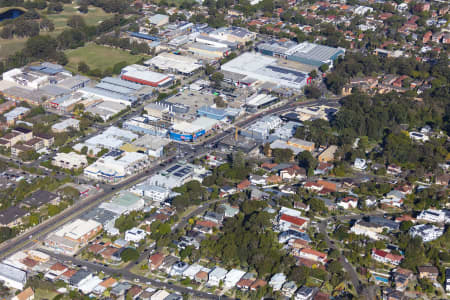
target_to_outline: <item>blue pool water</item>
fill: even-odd
[[[377,281],[380,281],[385,283],[389,283],[389,280],[386,278],[378,276],[374,276]]]
[[[0,15],[0,22],[7,19],[14,19],[18,17],[24,13],[22,10],[16,9],[11,9],[1,14]]]

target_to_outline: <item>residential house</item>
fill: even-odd
[[[307,178],[306,170],[296,165],[292,166],[284,169],[279,172],[279,174],[282,180],[288,181],[295,180],[303,180]]]
[[[12,206],[8,208],[0,211],[0,225],[11,228],[18,225],[22,224],[23,217],[24,217],[30,214],[25,210],[16,206]]]
[[[294,297],[295,300],[308,300],[312,299],[317,289],[305,286],[301,286],[297,291]]]
[[[396,255],[386,251],[377,249],[373,248],[375,249],[372,249],[372,258],[377,261],[383,263],[395,265],[399,265],[403,259],[404,257],[401,255]]]
[[[256,291],[261,287],[263,287],[267,285],[267,282],[263,280],[259,279],[256,280],[251,284],[250,289],[252,291]]]
[[[367,167],[367,163],[365,159],[360,158],[356,158],[354,162],[353,167],[354,168],[361,171],[366,169]]]
[[[341,198],[337,203],[338,207],[340,207],[344,209],[356,208],[358,204],[358,199],[354,197],[348,196],[347,197]]]
[[[232,288],[236,286],[236,285],[239,281],[245,274],[246,272],[241,270],[235,269],[231,269],[226,275],[224,279],[224,286],[227,288]]]
[[[333,161],[335,158],[335,154],[338,149],[338,147],[334,145],[330,145],[329,147],[325,149],[322,153],[319,154],[318,159],[319,162],[325,162],[325,163]]]
[[[302,230],[306,228],[308,224],[308,219],[304,218],[297,217],[285,214],[280,214],[278,224],[281,231],[285,231],[291,229],[298,230]]]
[[[291,298],[294,294],[297,289],[297,285],[296,284],[294,281],[287,281],[289,282],[285,282],[282,287],[281,292],[284,296]]]
[[[298,255],[299,257],[311,260],[325,264],[327,261],[327,254],[313,249],[308,248],[304,248],[298,251]]]
[[[404,292],[413,276],[413,272],[409,270],[401,268],[396,268],[393,274],[393,279],[395,286],[396,290],[398,290]]]
[[[162,264],[164,260],[164,255],[160,253],[155,253],[149,257],[149,269],[152,271],[158,269]]]
[[[238,191],[242,191],[245,190],[250,187],[251,183],[248,179],[246,179],[244,180],[238,184],[236,188],[237,188]]]
[[[283,285],[286,281],[286,275],[285,275],[282,273],[275,273],[271,278],[268,284],[272,287],[273,291],[277,291],[281,290]]]
[[[437,280],[438,274],[439,276],[439,271],[437,267],[431,266],[419,266],[418,268],[419,278],[425,278],[433,281]]]
[[[392,207],[401,207],[403,204],[405,195],[399,191],[395,190],[393,190],[386,194],[385,198],[384,198],[380,200],[380,204]]]
[[[422,225],[417,225],[410,228],[409,233],[412,237],[418,237],[422,238],[423,242],[429,242],[438,238],[443,235],[444,231],[444,229],[430,224],[420,224]]]
[[[207,285],[210,286],[219,286],[220,282],[224,280],[228,272],[228,271],[220,267],[216,267],[212,269],[208,276],[208,280]]]
[[[446,213],[441,210],[429,209],[427,210],[423,210],[416,218],[417,220],[422,221],[434,223],[444,223],[446,220]]]
[[[390,166],[389,164],[386,170],[387,174],[393,175],[396,176],[400,175],[402,172],[402,171],[401,167],[394,164],[390,164]]]
[[[363,235],[375,240],[378,240],[383,238],[384,237],[380,234],[383,232],[383,227],[372,223],[361,220],[359,220],[354,224],[350,230],[352,232],[358,235]]]
[[[14,300],[32,300],[36,299],[33,297],[35,296],[34,292],[31,287],[28,287],[28,288],[16,295],[11,299]]]

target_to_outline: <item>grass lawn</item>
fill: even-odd
[[[37,289],[35,292],[35,296],[34,298],[35,300],[46,299],[52,299],[58,295],[58,293],[54,291],[45,290],[41,289]]]
[[[113,15],[105,12],[100,8],[90,6],[88,14],[82,14],[77,10],[77,6],[74,2],[74,4],[64,4],[64,10],[59,14],[47,14],[46,9],[38,11],[44,18],[45,16],[55,24],[55,30],[51,32],[42,31],[41,34],[44,35],[48,34],[54,37],[60,34],[63,30],[68,28],[67,21],[71,16],[76,15],[81,15],[84,19],[87,25],[97,25],[101,21],[107,19]],[[24,48],[27,38],[17,38],[9,39],[5,40],[0,38],[0,60],[5,58]],[[9,6],[8,9],[12,9]]]
[[[90,68],[92,70],[97,68],[103,71],[110,67],[112,68],[115,64],[122,61],[126,61],[128,64],[132,64],[138,62],[141,58],[146,56],[138,55],[132,55],[128,52],[123,50],[97,45],[94,43],[89,43],[83,47],[71,50],[68,50],[65,52],[69,60],[69,64],[65,67],[71,71],[76,72],[78,67],[78,63],[84,61]]]
[[[100,22],[112,16],[112,14],[107,13],[103,11],[103,9],[91,6],[90,6],[87,14],[82,14],[77,10],[78,6],[74,3],[70,4],[64,4],[64,9],[61,13],[57,14],[47,14],[46,10],[40,11],[41,15],[45,16],[55,24],[55,31],[50,34],[53,35],[57,35],[65,29],[68,28],[67,21],[70,17],[74,15],[78,15],[82,16],[85,21],[87,25],[91,26],[92,25],[96,25]]]
[[[0,37],[0,60],[5,58],[24,48],[27,40],[27,38],[2,39]]]

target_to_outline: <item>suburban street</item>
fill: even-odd
[[[37,225],[23,234],[11,240],[5,242],[0,245],[0,258],[3,259],[13,252],[31,247],[36,243],[43,239],[47,234],[56,228],[77,218],[85,212],[104,201],[108,200],[118,191],[133,185],[150,176],[166,168],[171,164],[176,163],[176,156],[170,156],[161,161],[144,172],[134,175],[114,185],[102,184],[103,192],[89,198],[79,201],[64,211],[43,223]],[[295,107],[302,107],[316,105],[336,104],[336,101],[323,99],[318,100],[303,102],[288,103],[272,109],[267,110],[235,123],[235,127],[242,127],[247,126],[264,116],[278,114],[295,109]],[[191,161],[197,157],[201,157],[209,151],[208,146],[213,146],[229,135],[234,135],[234,128],[231,128],[206,139],[199,143],[185,144],[180,144],[180,149],[189,154],[184,160]],[[109,274],[117,274],[118,272],[127,279],[137,278],[141,281],[148,280],[144,277],[137,277],[129,272],[130,267],[120,270],[112,269],[85,261],[77,260],[78,264],[88,267],[93,270],[100,270]],[[173,289],[177,289],[181,292],[194,294],[199,297],[211,299],[216,299],[219,297],[195,291],[179,286],[171,285],[169,286]],[[198,208],[182,220],[174,229],[185,226],[188,219],[192,216],[197,215],[206,209],[210,203],[208,203]],[[52,257],[59,258],[66,260],[75,260],[71,257],[67,257],[47,251]],[[150,282],[156,286],[169,285],[169,284],[162,283],[155,281]],[[141,261],[146,258],[148,254],[144,252],[141,256],[138,261]]]

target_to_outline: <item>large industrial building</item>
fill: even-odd
[[[122,69],[121,75],[121,79],[143,85],[154,87],[161,87],[166,86],[172,83],[173,79],[173,75],[169,75],[155,72],[148,70],[146,67],[138,65],[132,65],[126,67]]]
[[[137,101],[143,99],[148,99],[153,93],[153,89],[139,84],[117,78],[109,77],[105,77],[94,87],[86,87],[80,90],[80,92],[90,97],[108,101],[117,102],[126,105],[131,105]]]
[[[299,71],[281,66],[277,65],[277,58],[262,55],[258,53],[253,53],[247,52],[224,64],[221,68],[227,80],[240,85],[253,85],[257,83],[269,83],[278,88],[287,88],[299,90],[303,88],[307,83],[307,74]]]
[[[158,55],[144,62],[144,65],[152,67],[156,69],[173,73],[191,76],[193,74],[201,68],[202,66],[198,59],[186,56],[178,55],[171,53],[166,52]]]
[[[302,64],[314,66],[315,67],[319,67],[324,64],[332,65],[334,60],[335,60],[340,56],[345,54],[345,49],[341,48],[335,48],[327,46],[306,42],[298,44],[290,40],[288,41],[273,41],[260,43],[256,47],[257,51],[265,55],[283,58],[292,61],[298,62]]]

